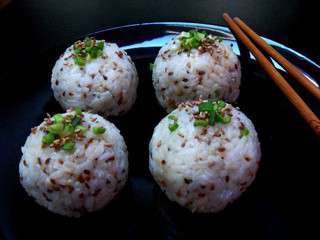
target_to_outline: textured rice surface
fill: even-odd
[[[149,168],[156,181],[160,186],[170,200],[174,201],[194,212],[200,212],[204,213],[217,212],[221,210],[241,195],[251,183],[255,177],[260,159],[260,147],[256,131],[251,121],[241,112],[228,104],[226,108],[230,109],[232,116],[231,124],[216,124],[212,127],[194,127],[193,122],[193,112],[197,111],[197,106],[190,107],[186,106],[181,106],[169,115],[176,115],[179,126],[173,133],[169,131],[168,126],[171,121],[167,116],[158,124],[154,131],[149,147],[150,153]],[[249,131],[249,136],[240,136],[240,128],[247,127]]]
[[[90,61],[83,67],[76,65],[72,57],[72,46],[68,48],[65,52],[57,61],[52,72],[51,85],[56,99],[64,109],[79,106],[84,110],[90,111],[96,113],[100,113],[104,116],[115,115],[128,111],[135,101],[138,82],[137,72],[134,64],[129,56],[115,44],[105,43],[103,53],[101,57]]]
[[[177,46],[177,36],[161,48],[155,61],[152,75],[153,83],[159,103],[169,112],[174,109],[179,103],[190,100],[195,100],[201,97],[204,99],[222,99],[231,102],[235,101],[239,94],[239,90],[241,75],[240,63],[237,56],[233,53],[231,47],[220,42],[215,42],[212,46],[212,52],[203,52],[193,48],[190,52],[180,52],[176,50]]]
[[[115,126],[98,115],[94,114],[84,113],[84,121],[83,125],[88,127],[97,125],[106,128],[106,132],[101,135],[94,135],[90,129],[86,132],[84,139],[76,142],[75,150],[69,153],[63,150],[57,150],[48,147],[42,148],[42,137],[44,133],[41,129],[44,123],[33,130],[22,149],[23,155],[19,165],[20,179],[21,183],[29,195],[33,197],[40,205],[44,206],[53,212],[63,215],[77,217],[86,212],[91,212],[100,209],[113,199],[118,192],[124,185],[126,181],[128,172],[128,159],[126,146],[124,140],[119,131]]]

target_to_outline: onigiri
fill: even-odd
[[[241,111],[222,101],[194,101],[180,104],[178,108],[162,120],[155,128],[149,147],[149,168],[155,180],[169,199],[194,212],[203,213],[211,213],[220,211],[239,197],[252,183],[256,175],[261,154],[259,140],[253,124]]]
[[[169,112],[176,108],[178,104],[186,101],[195,100],[200,97],[203,99],[225,100],[228,102],[233,102],[238,99],[241,75],[241,67],[239,59],[233,52],[230,46],[223,43],[222,38],[198,31],[193,30],[189,32],[182,32],[163,46],[160,50],[155,60],[153,67],[152,78],[157,98],[160,104]]]
[[[118,115],[127,112],[135,102],[138,83],[138,78],[135,66],[131,59],[124,50],[121,50],[115,43],[108,43],[103,40],[97,40],[93,38],[87,38],[83,41],[78,41],[68,48],[66,50],[57,61],[52,71],[51,84],[55,98],[64,109],[78,106],[87,111],[94,113],[98,113],[106,117]]]
[[[95,211],[102,208],[110,202],[124,186],[127,179],[128,171],[128,155],[126,145],[118,129],[113,124],[96,114],[81,112],[78,110],[56,115],[47,118],[38,126],[33,128],[22,149],[23,154],[19,165],[20,181],[29,196],[35,199],[37,203],[55,213],[72,217],[78,217],[86,213]]]

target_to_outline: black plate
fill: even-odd
[[[8,94],[1,96],[1,118],[0,207],[0,225],[3,236],[7,239],[65,239],[94,239],[98,238],[115,239],[202,239],[208,234],[217,239],[243,238],[248,239],[288,239],[292,224],[301,220],[298,215],[312,208],[307,192],[313,188],[312,169],[309,164],[316,155],[319,142],[313,133],[284,96],[261,70],[255,61],[241,45],[239,47],[227,28],[213,25],[182,23],[149,23],[115,28],[91,34],[97,38],[117,43],[131,55],[137,67],[140,80],[137,100],[133,108],[127,115],[110,119],[121,131],[129,149],[130,175],[126,187],[112,203],[102,210],[79,219],[72,219],[56,215],[37,205],[24,191],[19,183],[18,166],[21,155],[20,149],[29,133],[31,127],[39,124],[47,112],[53,114],[62,110],[53,97],[50,87],[50,76],[52,67],[57,58],[72,41],[63,46],[59,46],[30,64],[26,55],[26,66],[11,73],[2,82],[7,84],[1,88]],[[153,180],[148,169],[148,144],[155,126],[165,114],[156,101],[149,71],[149,63],[153,61],[159,49],[174,33],[194,27],[203,29],[224,37],[227,44],[233,44],[234,51],[240,55],[243,73],[240,98],[237,104],[253,121],[259,134],[262,150],[262,162],[256,179],[251,187],[244,193],[240,199],[220,213],[209,215],[193,215],[176,204],[168,201]],[[267,40],[289,59],[308,74],[311,80],[319,76],[320,67],[302,55],[278,43]],[[310,105],[315,107],[315,100],[283,72],[290,82]]]

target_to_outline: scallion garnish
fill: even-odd
[[[63,115],[61,114],[55,114],[53,117],[54,123],[60,123],[64,121]]]
[[[245,136],[249,135],[249,129],[245,127],[243,128],[241,128],[240,131],[240,136],[241,138]]]
[[[174,115],[170,115],[169,114],[168,119],[175,121],[177,121],[177,117]]]
[[[84,132],[88,129],[87,128],[81,125],[77,125],[79,126],[76,126],[76,131],[78,129],[83,132]]]
[[[227,124],[231,122],[231,116],[229,115],[225,115],[222,120],[222,123]]]
[[[92,130],[94,134],[99,135],[105,133],[106,129],[102,127],[93,127]]]
[[[200,112],[209,111],[207,112],[212,111],[214,110],[214,106],[213,102],[209,100],[210,101],[205,101],[201,102],[198,106]]]
[[[64,126],[63,123],[55,123],[53,124],[48,127],[48,131],[53,134],[60,134],[63,130]]]
[[[209,113],[209,124],[210,126],[214,126],[215,122],[215,112],[213,111]]]
[[[194,126],[199,127],[207,127],[208,125],[212,126],[216,123],[221,123],[226,124],[231,122],[231,116],[230,116],[226,114],[221,110],[227,105],[224,101],[220,100],[216,101],[208,100],[209,101],[204,101],[199,104],[198,103],[198,107],[199,113],[203,112],[207,115],[204,119],[203,116],[200,118],[195,117]]]
[[[202,32],[195,30],[191,30],[188,32],[182,32],[180,36],[179,38],[178,36],[178,41],[180,48],[184,49],[185,50],[190,50],[194,48],[198,48],[200,45],[202,41],[207,35],[207,33],[203,31]]]
[[[207,127],[209,125],[209,121],[206,119],[196,119],[194,122],[194,126],[199,127]]]
[[[83,66],[89,61],[93,59],[95,59],[101,56],[103,52],[104,44],[104,40],[98,41],[91,37],[92,38],[86,37],[83,41],[79,41],[74,44],[73,47],[73,51],[74,55],[73,57],[75,64],[80,65],[78,66]]]
[[[177,122],[176,121],[170,124],[169,125],[168,127],[171,132],[175,131],[179,126]]]
[[[74,111],[75,111],[77,115],[81,115],[82,113],[82,112],[81,108],[77,106],[78,107],[74,107]]]
[[[102,51],[104,47],[104,41],[99,41],[97,44],[97,48]]]
[[[63,130],[63,136],[67,136],[73,134],[75,129],[73,125],[69,124],[65,125],[65,126]]]
[[[62,147],[63,150],[70,151],[74,149],[75,145],[75,143],[73,142],[68,142],[70,143],[65,143]]]
[[[179,48],[184,50],[189,51],[192,49],[200,47],[204,42],[211,43],[217,42],[221,42],[223,39],[222,37],[209,35],[204,31],[192,30],[191,30],[187,32],[182,32],[180,36],[179,36],[177,40],[178,46]]]
[[[42,141],[43,143],[47,144],[51,144],[55,139],[55,135],[49,132],[50,133],[48,133],[44,135],[43,134]]]
[[[225,103],[224,101],[220,100],[219,101],[218,99],[217,104],[219,108],[224,108],[226,104]]]
[[[82,57],[78,56],[76,56],[73,58],[75,63],[76,64],[80,66],[84,66],[86,63],[86,59]]]
[[[170,115],[169,114],[168,119],[174,122],[172,124],[171,122],[168,126],[168,128],[170,131],[171,132],[175,131],[179,126],[179,124],[177,122],[178,120],[176,116],[174,115]]]
[[[80,107],[74,107],[73,112],[65,115],[61,114],[56,114],[50,119],[46,119],[45,121],[47,125],[43,129],[46,134],[42,138],[43,146],[49,145],[51,147],[57,149],[71,150],[74,148],[76,140],[80,140],[85,136],[83,135],[87,129],[87,128],[81,125],[82,120],[83,116]]]
[[[73,127],[74,125],[74,127],[80,124],[82,120],[83,119],[79,116],[75,116],[75,117],[72,121],[71,123]]]
[[[220,114],[222,113],[217,112],[215,117],[216,121],[216,122],[221,123],[223,123],[223,119],[224,117]]]
[[[86,37],[83,42],[84,42],[86,48],[88,48],[88,49],[92,47],[93,39],[92,39],[88,37]]]

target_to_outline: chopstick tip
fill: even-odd
[[[226,20],[231,19],[230,15],[227,13],[223,13],[223,18]]]
[[[223,17],[226,18],[224,17],[229,17],[229,14],[225,12],[224,14],[223,12]]]
[[[236,22],[241,22],[241,19],[239,17],[235,17],[232,19]]]

